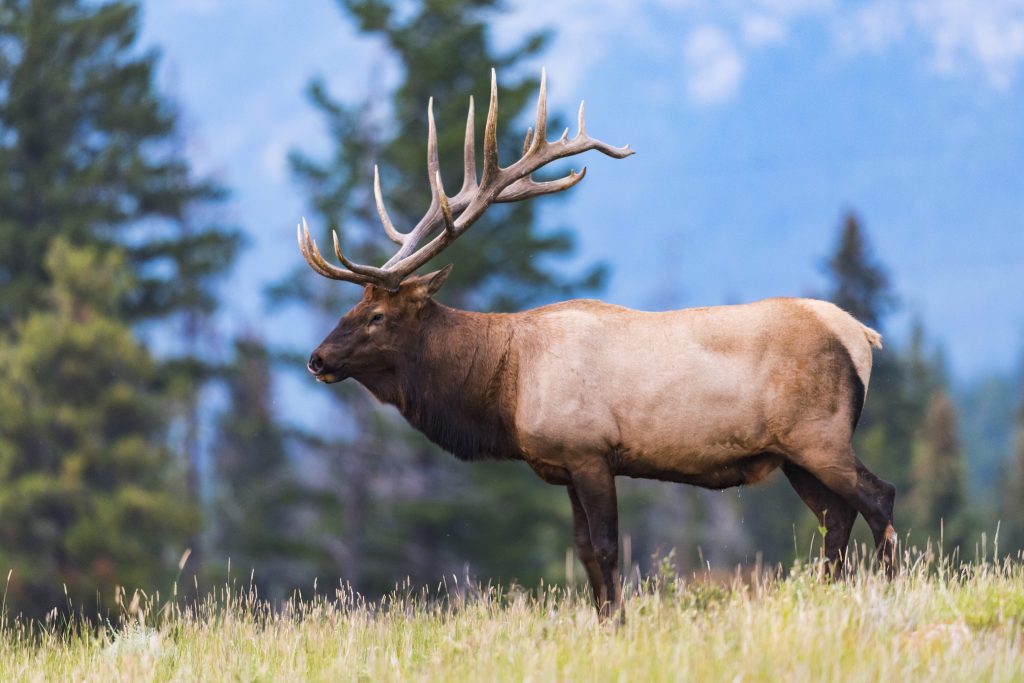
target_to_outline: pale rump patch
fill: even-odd
[[[810,311],[826,326],[845,347],[853,363],[858,376],[867,392],[872,366],[872,348],[882,348],[882,338],[878,332],[862,324],[839,307],[829,302],[812,299],[794,299],[793,301]]]

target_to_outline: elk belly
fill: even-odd
[[[735,467],[747,457],[764,453],[770,449],[773,442],[763,417],[764,405],[763,396],[752,388],[758,385],[755,370],[719,363],[717,371],[707,374],[701,382],[693,381],[658,388],[635,386],[629,402],[620,402],[615,411],[621,439],[615,450],[617,469],[623,474],[648,477],[656,472],[662,474],[656,478],[682,480],[722,472]],[[742,474],[728,475],[726,479],[760,479],[746,462]]]

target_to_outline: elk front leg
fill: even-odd
[[[591,538],[588,520],[582,504],[573,486],[569,485],[567,489],[572,508],[573,518],[573,532],[574,544],[577,555],[585,570],[592,590],[595,607],[600,611],[601,606],[606,599],[607,594],[601,569],[596,557]]]
[[[601,582],[599,590],[592,577],[591,581],[595,588],[595,600],[599,616],[603,619],[610,617],[615,611],[619,612],[620,622],[624,618],[621,601],[621,584],[618,566],[618,535],[617,502],[614,478],[606,462],[602,459],[591,463],[571,473],[571,490],[574,490],[586,519],[590,540]]]

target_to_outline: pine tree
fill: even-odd
[[[335,475],[340,509],[323,532],[331,543],[335,571],[366,590],[384,590],[407,574],[420,581],[435,581],[440,573],[463,571],[462,559],[472,557],[478,570],[494,577],[534,582],[541,576],[559,576],[569,538],[568,504],[562,491],[545,489],[525,468],[482,465],[460,466],[378,407],[358,387],[344,386],[331,392],[346,419],[344,433],[323,452]],[[363,32],[381,38],[401,65],[401,81],[385,104],[382,97],[363,105],[347,105],[333,100],[320,80],[310,85],[310,98],[323,114],[334,137],[334,150],[324,162],[296,152],[292,160],[296,175],[306,184],[325,231],[337,228],[348,248],[361,260],[381,262],[387,244],[375,212],[372,194],[373,165],[377,162],[392,219],[407,230],[429,206],[425,150],[427,135],[426,102],[433,96],[443,176],[461,177],[462,142],[468,95],[474,94],[478,103],[487,101],[490,67],[497,67],[500,79],[499,151],[505,162],[521,154],[522,138],[506,124],[534,102],[538,80],[511,76],[517,63],[539,52],[546,38],[535,34],[505,55],[492,48],[486,21],[500,8],[496,0],[426,0],[407,6],[376,0],[346,0],[339,4]],[[456,267],[440,296],[446,303],[482,310],[508,310],[598,285],[604,271],[595,267],[572,279],[552,267],[553,257],[570,255],[574,245],[569,231],[538,231],[533,202],[497,205],[442,256]],[[305,272],[277,292],[313,302],[332,321],[360,292]],[[482,138],[483,116],[477,116],[478,140]]]
[[[96,247],[72,248],[67,240],[56,238],[44,259],[48,286],[43,308],[30,314],[0,341],[0,482],[0,566],[13,569],[6,603],[14,611],[39,616],[54,607],[92,610],[112,607],[116,587],[169,591],[187,532],[195,522],[192,506],[183,501],[181,472],[164,443],[167,422],[162,412],[157,365],[121,319],[120,303],[135,284],[124,255],[116,250],[99,251]]]
[[[182,228],[198,220],[197,208],[223,196],[223,190],[212,183],[192,180],[176,139],[177,112],[153,87],[157,55],[154,51],[142,53],[135,48],[140,23],[135,2],[92,3],[80,0],[4,0],[0,6],[0,137],[0,324],[9,325],[42,303],[48,278],[43,259],[50,241],[59,234],[76,244],[119,245],[126,253],[136,286],[122,293],[126,300],[121,314],[134,320],[159,318],[186,308],[210,309],[215,305],[207,280],[229,266],[237,244],[237,234],[215,225]]]
[[[189,496],[198,505],[197,423],[199,392],[211,369],[194,343],[205,320],[217,306],[212,281],[229,268],[239,245],[239,233],[216,223],[211,210],[226,193],[216,183],[194,179],[185,160],[176,107],[154,88],[158,52],[138,48],[139,12],[136,1],[90,2],[83,0],[0,0],[0,171],[0,328],[9,328],[46,303],[50,276],[42,259],[52,241],[60,236],[78,247],[95,246],[123,250],[133,286],[120,291],[117,315],[140,333],[160,338],[162,355],[159,365],[162,409],[173,416],[184,436],[180,450],[189,468]]]
[[[852,212],[846,215],[835,252],[825,265],[833,286],[827,298],[869,327],[879,327],[896,302],[890,290],[889,277],[883,266],[874,260],[859,218]]]
[[[951,400],[946,391],[938,390],[929,398],[926,415],[916,435],[911,464],[911,485],[904,508],[908,513],[908,521],[921,542],[926,535],[936,541],[940,538],[940,527],[946,548],[954,548],[968,540],[968,519],[965,466],[957,432],[957,416]]]

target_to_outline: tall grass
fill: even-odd
[[[618,681],[875,681],[898,680],[955,681],[1024,681],[1024,564],[1017,558],[960,563],[925,552],[904,554],[901,576],[891,583],[862,567],[845,581],[823,584],[814,564],[796,566],[784,577],[765,570],[738,570],[723,581],[706,574],[679,577],[664,569],[629,586],[626,625],[599,623],[586,595],[574,588],[503,589],[450,579],[434,591],[415,591],[404,585],[380,601],[370,602],[342,587],[331,597],[297,597],[275,609],[250,589],[223,588],[198,603],[186,604],[138,595],[122,602],[122,616],[114,622],[33,622],[4,616],[0,629],[0,679],[109,681],[230,680]]]

